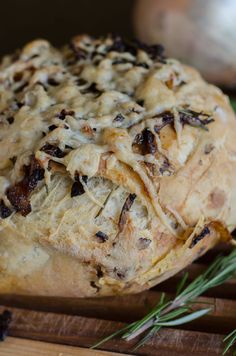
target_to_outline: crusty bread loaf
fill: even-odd
[[[133,293],[149,288],[179,271],[222,239],[230,240],[230,231],[236,226],[236,121],[227,99],[219,89],[206,83],[196,71],[172,59],[165,59],[161,46],[147,46],[138,42],[128,42],[113,36],[97,39],[86,36],[78,36],[62,50],[57,50],[44,40],[32,41],[16,54],[4,58],[0,68],[0,195],[0,293],[9,293],[77,297]]]

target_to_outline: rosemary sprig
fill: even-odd
[[[226,342],[227,340],[226,346],[224,350],[223,355],[225,355],[230,348],[236,344],[236,329],[234,330],[228,335],[224,338],[224,342]],[[236,354],[236,348],[233,352],[233,356],[235,356]]]
[[[167,300],[164,292],[163,294],[162,294],[158,303],[145,317],[133,323],[114,333],[92,346],[92,348],[96,348],[107,341],[118,335],[124,340],[129,341],[142,334],[146,333],[143,339],[136,345],[136,349],[141,346],[154,335],[163,327],[171,327],[184,324],[190,322],[203,316],[210,312],[211,308],[206,308],[195,311],[191,309],[196,302],[196,298],[209,289],[222,284],[229,279],[236,275],[236,251],[235,249],[227,256],[219,256],[204,273],[199,276],[186,287],[184,287],[186,282],[187,277],[185,274],[177,289],[176,297],[172,300]],[[232,333],[229,337],[231,342],[230,347],[236,339],[236,335]],[[231,336],[235,339],[232,341]]]
[[[236,113],[236,100],[231,98],[230,101],[231,105]]]

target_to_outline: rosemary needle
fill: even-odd
[[[224,342],[226,342],[227,340],[226,346],[224,350],[223,355],[225,355],[230,348],[236,344],[236,329],[234,330],[228,335],[224,338]],[[233,355],[236,355],[236,348],[233,352]]]
[[[169,327],[178,326],[190,322],[203,316],[210,312],[211,308],[206,308],[196,311],[192,311],[191,308],[196,302],[196,298],[209,289],[222,284],[229,279],[236,275],[236,251],[235,249],[227,256],[219,256],[209,267],[206,271],[185,287],[187,277],[186,273],[178,286],[176,295],[173,300],[167,300],[164,292],[162,294],[158,303],[148,314],[138,321],[126,326],[102,340],[91,348],[95,348],[107,341],[118,335],[123,339],[127,341],[131,340],[144,333],[144,336],[135,347],[135,349],[143,345],[163,327]],[[224,339],[229,340],[224,353],[233,345],[236,340],[236,330]]]

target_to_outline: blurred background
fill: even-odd
[[[38,37],[48,39],[55,45],[62,45],[68,42],[71,37],[80,33],[88,33],[94,35],[98,35],[105,34],[109,32],[115,32],[128,37],[133,36],[132,25],[132,13],[135,1],[131,0],[120,0],[116,1],[108,0],[8,0],[1,3],[0,34],[0,55],[9,53],[22,46],[28,41]]]
[[[167,55],[172,56],[192,65],[200,70],[203,76],[209,81],[229,90],[236,90],[236,0],[122,0],[116,1],[106,0],[9,0],[1,3],[0,38],[1,43],[0,56],[12,52],[34,38],[48,38],[54,45],[59,46],[67,43],[72,36],[81,33],[88,33],[92,35],[100,35],[112,32],[127,37],[137,37],[148,44],[159,43],[164,45]]]

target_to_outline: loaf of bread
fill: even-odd
[[[75,297],[113,295],[140,292],[168,278],[182,269],[221,240],[229,241],[231,232],[236,225],[236,121],[226,96],[217,88],[206,83],[197,72],[173,59],[164,58],[162,46],[148,46],[137,41],[129,42],[117,36],[94,38],[85,35],[74,38],[68,46],[58,50],[45,40],[33,41],[14,54],[3,58],[0,70],[0,293],[6,293]]]

